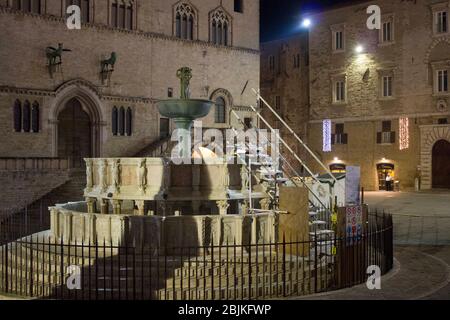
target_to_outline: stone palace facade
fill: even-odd
[[[248,89],[259,85],[259,1],[250,0],[124,0],[0,0],[0,113],[2,142],[0,146],[0,157],[40,158],[45,157],[73,158],[133,156],[146,147],[169,135],[174,126],[167,119],[161,118],[155,105],[156,100],[179,96],[179,81],[175,76],[176,70],[183,66],[191,67],[194,76],[191,97],[196,98],[207,98],[216,102],[216,106],[204,120],[204,127],[225,128],[238,125],[230,112],[233,108],[247,121],[257,121],[247,106],[256,103]],[[73,4],[81,6],[82,30],[69,30],[66,24],[67,17],[66,8]],[[62,61],[50,66],[48,57],[49,47],[58,48],[58,43],[63,45]],[[102,72],[101,61],[109,59],[113,51],[117,57],[113,71]]]

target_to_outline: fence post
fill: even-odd
[[[318,250],[317,245],[318,239],[317,234],[317,230],[315,230],[314,245],[314,281],[315,293],[317,293],[318,285],[318,269],[318,256],[317,252]]]
[[[34,280],[33,270],[33,236],[31,236],[30,251],[30,289],[29,287],[30,292],[30,296],[33,297],[33,284]]]
[[[8,293],[9,290],[8,289],[9,284],[8,283],[8,249],[9,245],[6,241],[5,248],[5,268],[4,272],[5,286],[5,293]]]
[[[285,234],[283,234],[283,263],[282,261],[283,269],[282,271],[283,273],[282,277],[283,281],[283,297],[286,297],[286,247]]]

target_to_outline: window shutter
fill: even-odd
[[[382,134],[383,133],[379,132],[377,134],[377,144],[381,144],[382,140]]]
[[[396,132],[391,132],[391,142],[393,145],[396,141]]]
[[[347,145],[348,143],[348,134],[343,134],[342,137],[342,144]]]

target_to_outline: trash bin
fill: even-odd
[[[400,192],[400,181],[395,181],[394,184],[394,191],[396,192]]]

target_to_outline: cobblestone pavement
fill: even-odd
[[[371,210],[384,210],[394,215],[395,267],[391,272],[382,278],[382,289],[372,291],[367,289],[366,284],[339,291],[306,297],[301,299],[328,299],[359,300],[364,299],[375,300],[386,299],[390,300],[401,299],[431,299],[450,300],[450,190],[433,191],[427,192],[402,192],[398,193],[388,192],[366,192],[364,201],[369,204]]]
[[[450,300],[450,247],[416,246],[395,246],[395,265],[392,271],[382,278],[381,286],[381,290],[369,290],[365,284],[343,290],[300,298],[300,300],[414,300],[419,299]]]
[[[450,245],[450,190],[446,191],[439,191],[414,193],[372,192],[366,193],[365,200],[371,209],[384,210],[394,215],[394,240],[396,244],[425,245]]]

